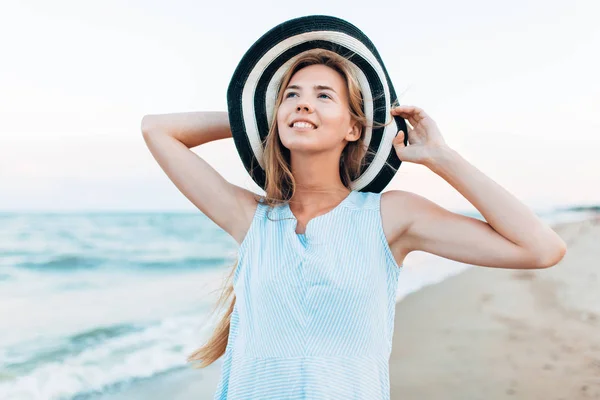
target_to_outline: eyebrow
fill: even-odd
[[[337,94],[337,92],[332,88],[328,86],[324,85],[314,85],[313,88],[315,90],[329,90]],[[296,85],[291,85],[287,87],[286,90],[292,89],[296,89],[300,90],[302,89],[300,86]]]

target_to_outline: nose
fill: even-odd
[[[304,102],[303,103],[299,103],[296,107],[296,109],[298,112],[302,110],[303,111],[312,112],[313,109],[312,108],[308,103]]]

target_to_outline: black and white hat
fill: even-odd
[[[233,139],[245,167],[259,187],[265,188],[265,175],[263,157],[263,142],[269,131],[273,111],[282,77],[297,58],[307,51],[318,48],[333,51],[348,59],[358,78],[363,98],[364,112],[371,126],[374,120],[382,124],[389,120],[391,106],[397,98],[391,81],[376,48],[365,34],[349,22],[332,16],[314,15],[288,20],[271,29],[256,41],[245,54],[238,65],[229,84],[227,95],[229,118]],[[395,172],[386,162],[397,169],[401,164],[392,145],[392,141],[399,130],[407,131],[404,118],[394,116],[395,122],[385,127],[365,128],[364,143],[376,155],[366,154],[365,164],[359,175],[351,184],[351,190],[369,192],[381,192],[391,180]]]

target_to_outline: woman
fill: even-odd
[[[209,141],[233,137],[227,113],[191,113],[145,116],[142,122],[143,137],[156,160],[181,192],[194,204],[241,245],[237,267],[231,270],[235,282],[224,291],[219,303],[236,292],[212,338],[189,358],[205,367],[224,355],[221,380],[214,399],[296,398],[389,399],[389,358],[392,342],[396,287],[404,257],[413,251],[423,251],[460,262],[487,267],[521,269],[547,268],[558,263],[566,252],[565,242],[526,206],[447,146],[435,122],[422,109],[412,106],[394,106],[388,116],[406,118],[412,127],[399,131],[391,144],[399,160],[425,165],[448,182],[479,210],[487,222],[453,213],[416,194],[394,189],[383,193],[353,190],[353,184],[363,169],[367,154],[363,141],[369,121],[364,111],[359,81],[347,59],[332,51],[317,49],[302,53],[283,75],[273,110],[273,120],[264,144],[265,196],[260,196],[226,181],[219,173],[189,149]]]

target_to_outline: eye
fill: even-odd
[[[297,93],[295,92],[288,92],[285,96],[285,98],[288,98],[292,96],[293,95],[297,95]],[[332,97],[325,93],[320,93],[318,96],[318,97],[325,96],[330,99]]]

